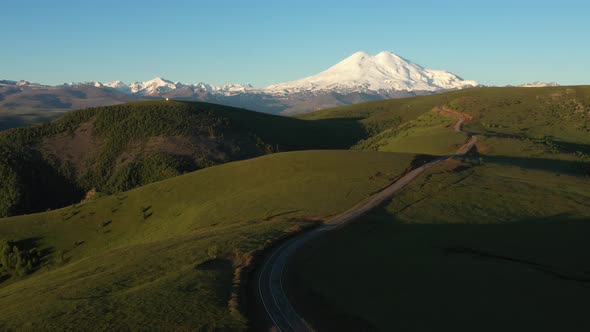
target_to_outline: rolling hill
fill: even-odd
[[[242,270],[249,268],[255,252],[263,249],[275,241],[341,212],[385,186],[411,165],[414,155],[372,152],[327,150],[281,153],[215,166],[144,186],[130,191],[43,213],[0,219],[0,254],[0,330],[7,330],[218,330],[244,330],[249,325],[242,314],[245,298],[240,302]]]
[[[0,216],[28,213],[62,206],[82,200],[86,193],[113,193],[127,190],[149,183],[224,162],[249,158],[280,151],[339,148],[346,148],[354,144],[365,132],[355,121],[337,120],[308,121],[276,116],[211,104],[194,102],[145,101],[114,106],[86,109],[72,112],[49,124],[0,132],[0,174],[3,181],[0,190]]]
[[[456,158],[433,168],[388,203],[359,219],[357,223],[318,239],[300,252],[286,273],[288,293],[299,313],[314,327],[320,330],[428,330],[448,328],[459,331],[496,331],[500,329],[571,330],[583,331],[590,327],[583,303],[588,296],[589,268],[588,263],[590,248],[586,239],[590,225],[589,191],[590,159],[590,87],[547,87],[543,88],[497,88],[475,89],[413,99],[371,103],[311,114],[307,118],[328,118],[343,113],[367,123],[386,117],[399,119],[394,126],[358,144],[356,148],[388,151],[425,150],[442,153],[455,142],[440,138],[439,117],[434,111],[422,112],[434,103],[473,116],[463,127],[465,131],[478,136],[477,151],[464,158]],[[399,111],[413,107],[419,99],[424,106],[416,117],[406,116]],[[386,102],[397,106],[389,110]]]
[[[261,251],[298,232],[332,218],[373,195],[427,155],[449,155],[470,135],[478,135],[476,148],[464,157],[452,159],[432,168],[388,202],[352,224],[318,238],[295,256],[285,273],[287,293],[299,313],[316,328],[326,330],[432,329],[451,326],[458,330],[498,330],[510,324],[518,328],[573,329],[590,326],[584,311],[588,278],[588,177],[590,173],[590,86],[527,88],[476,88],[419,97],[370,102],[320,111],[291,119],[204,103],[144,102],[74,112],[50,124],[0,133],[0,151],[6,154],[0,174],[34,194],[77,198],[57,204],[76,203],[57,210],[1,219],[0,329],[172,329],[239,330],[250,328],[257,317],[248,306],[249,272]],[[462,134],[452,130],[456,121],[440,109],[467,113],[472,119],[464,124]],[[23,195],[4,189],[5,202],[27,202]],[[94,188],[107,194],[77,203],[84,193]],[[88,151],[96,154],[88,163],[78,162]],[[288,152],[321,148],[334,150]],[[41,180],[30,176],[45,173]]]

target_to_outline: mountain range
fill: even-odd
[[[32,111],[45,111],[66,110],[90,106],[100,106],[140,99],[163,98],[171,98],[183,100],[204,101],[251,109],[276,114],[292,114],[308,112],[328,107],[338,106],[367,101],[429,94],[479,85],[478,82],[465,80],[447,71],[428,69],[403,58],[392,52],[384,51],[372,56],[364,52],[357,52],[323,72],[300,80],[276,84],[261,88],[246,84],[228,84],[220,86],[204,83],[181,83],[159,77],[150,80],[126,84],[122,81],[69,83],[56,86],[50,86],[21,81],[0,81],[0,108],[7,110]]]
[[[201,82],[197,83],[184,83],[157,77],[150,80],[127,84],[119,80],[111,82],[89,82],[67,83],[55,86],[43,85],[22,80],[18,81],[0,80],[0,130],[12,127],[50,120],[70,110],[89,107],[110,105],[137,100],[169,98],[179,100],[202,101],[243,108],[274,114],[289,115],[310,112],[331,107],[347,105],[367,101],[407,97],[432,94],[452,90],[480,86],[478,82],[464,79],[447,71],[426,68],[389,51],[384,51],[372,56],[365,52],[357,52],[324,71],[314,75],[298,80],[276,84],[261,88],[248,84],[228,84],[219,86]],[[543,86],[557,84],[553,83],[534,82],[522,86]]]
[[[522,87],[553,87],[558,86],[560,85],[556,82],[548,82],[537,81],[533,82],[530,82],[519,85],[517,86]]]
[[[249,93],[254,94],[283,95],[302,93],[318,94],[335,92],[341,94],[358,93],[381,94],[386,95],[392,92],[416,92],[420,91],[429,92],[478,86],[478,82],[464,80],[456,75],[446,71],[425,68],[388,51],[383,51],[374,56],[364,52],[357,52],[330,68],[318,74],[295,81],[281,83],[262,88],[257,88],[251,85],[233,84],[218,86],[205,83],[190,84],[172,81],[158,77],[148,81],[138,82],[128,85],[120,81],[105,83],[98,82],[82,83],[72,83],[68,85],[90,84],[100,88],[109,88],[131,95],[164,97],[172,91],[181,90],[183,95],[188,97],[192,94],[208,93],[226,96]]]

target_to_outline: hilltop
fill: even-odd
[[[146,101],[74,111],[53,122],[42,125],[0,132],[0,172],[2,179],[0,190],[0,216],[28,213],[62,206],[82,200],[87,192],[107,194],[128,190],[142,185],[221,163],[254,157],[280,151],[331,148],[347,148],[361,137],[363,130],[355,122],[331,121],[308,121],[265,114],[213,104],[194,102]]]

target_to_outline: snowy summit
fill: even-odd
[[[266,92],[284,93],[324,91],[328,90],[342,92],[393,91],[433,91],[451,89],[457,89],[480,85],[475,81],[467,81],[447,71],[428,69],[403,58],[390,51],[384,51],[373,56],[365,52],[357,52],[334,66],[318,74],[299,80],[269,86]]]
[[[219,86],[205,83],[187,84],[173,81],[158,77],[145,81],[136,82],[128,85],[119,80],[107,83],[95,82],[66,84],[70,86],[81,85],[92,85],[98,88],[115,90],[129,95],[136,96],[164,97],[169,95],[186,98],[197,96],[210,95],[228,97],[247,94],[251,95],[264,94],[284,98],[292,94],[297,95],[315,96],[333,92],[343,94],[365,93],[388,98],[401,96],[394,94],[399,92],[414,95],[422,93],[429,93],[475,86],[479,85],[477,81],[464,80],[460,77],[447,71],[428,69],[401,57],[391,51],[384,51],[372,56],[365,52],[357,52],[323,72],[303,79],[272,85],[265,88],[256,88],[249,84],[227,84]]]
[[[560,85],[556,82],[547,82],[535,81],[537,82],[533,82],[525,83],[518,86],[520,87],[553,87],[558,86]]]

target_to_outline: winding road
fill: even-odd
[[[325,233],[340,227],[357,219],[364,214],[392,197],[409,183],[419,176],[428,169],[454,156],[462,156],[472,149],[477,141],[477,136],[468,135],[469,139],[464,145],[460,147],[455,155],[441,157],[435,160],[413,169],[379,192],[331,221],[287,241],[273,251],[264,262],[256,277],[256,291],[265,310],[274,329],[282,332],[293,331],[312,331],[311,327],[297,313],[289,301],[283,286],[283,273],[288,260],[296,250],[311,240],[320,236]],[[437,107],[436,111],[459,119],[452,128],[457,132],[462,132],[462,125],[465,121],[470,120],[471,116],[454,111],[445,107]]]

